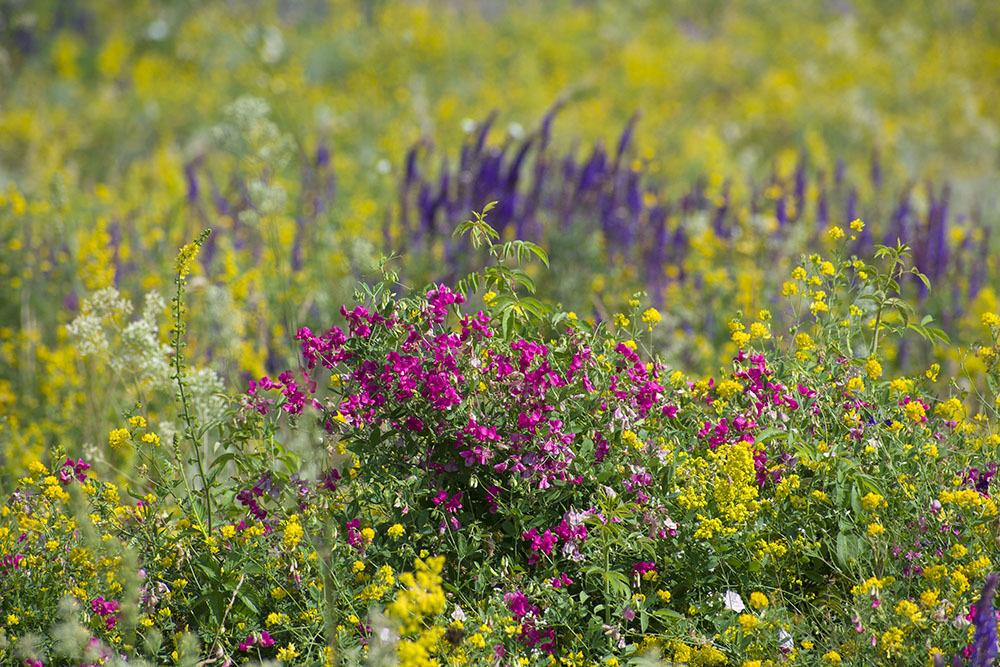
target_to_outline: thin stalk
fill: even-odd
[[[185,435],[191,442],[194,448],[198,473],[202,482],[205,507],[207,514],[207,522],[203,517],[196,504],[192,502],[192,508],[199,523],[199,528],[204,531],[207,523],[207,534],[212,532],[212,517],[211,494],[205,473],[200,444],[197,439],[196,423],[191,411],[185,380],[186,370],[183,360],[183,344],[182,337],[186,329],[183,318],[184,313],[183,300],[186,275],[197,251],[207,238],[212,230],[205,230],[198,239],[181,250],[178,259],[175,281],[176,293],[172,301],[174,321],[174,327],[172,332],[174,379],[178,387],[178,400],[182,417],[185,424]],[[192,492],[179,452],[179,437],[174,435],[174,449],[189,499]]]

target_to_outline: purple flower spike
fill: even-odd
[[[195,172],[195,165],[190,163],[184,167],[184,171],[187,187],[187,198],[189,202],[195,202],[198,200],[200,193],[200,189]]]
[[[976,627],[972,646],[971,667],[987,667],[993,665],[998,655],[998,626],[996,614],[993,607],[993,603],[1000,577],[996,572],[988,575],[979,601],[976,607],[976,611],[973,622]]]

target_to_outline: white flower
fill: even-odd
[[[747,608],[739,594],[728,589],[723,596],[724,605],[726,609],[739,613],[743,612]]]
[[[455,621],[460,621],[464,622],[467,618],[465,613],[460,606],[456,605],[455,609],[451,615],[452,619]]]

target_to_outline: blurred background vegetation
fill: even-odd
[[[147,318],[157,330],[138,340],[130,327],[151,289],[170,301],[175,251],[210,226],[215,231],[199,258],[190,291],[189,359],[200,366],[204,396],[290,364],[291,336],[299,326],[328,326],[382,252],[397,251],[407,286],[458,276],[479,261],[449,239],[454,224],[494,198],[513,207],[496,222],[549,248],[557,268],[542,283],[542,296],[592,318],[607,318],[638,290],[665,313],[658,345],[672,363],[709,373],[732,352],[726,324],[736,313],[766,308],[802,252],[823,251],[826,228],[860,217],[868,223],[858,254],[901,234],[914,244],[918,266],[935,281],[930,295],[912,292],[958,343],[974,341],[982,312],[995,310],[1000,91],[1000,4],[989,2],[844,1],[776,3],[759,0],[648,2],[317,2],[71,2],[63,0],[7,0],[0,4],[0,451],[4,467],[17,469],[56,443],[95,456],[122,412],[140,400],[149,419],[172,423],[171,388],[147,374],[169,337],[166,309]],[[898,370],[939,361],[974,378],[978,367],[957,345],[887,350]],[[79,321],[95,291],[110,287],[132,302],[136,314],[105,308],[99,325],[108,349],[87,348]],[[116,369],[108,365],[125,350],[140,362]]]

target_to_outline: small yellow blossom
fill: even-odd
[[[750,332],[751,338],[756,339],[766,340],[771,338],[771,334],[766,325],[760,322],[753,322],[750,327]]]
[[[887,503],[882,495],[870,492],[861,498],[863,508],[867,511],[873,511],[881,507],[887,507]]]
[[[278,651],[277,658],[282,661],[292,660],[300,655],[293,643],[289,643],[286,647],[283,647]]]
[[[809,334],[804,332],[796,335],[795,340],[796,347],[797,347],[801,350],[810,350],[815,347],[815,343]]]
[[[130,437],[128,430],[123,428],[119,428],[112,431],[109,435],[109,446],[114,450],[118,450]]]
[[[661,322],[662,317],[658,310],[654,308],[649,308],[642,314],[642,321],[647,324],[648,331],[652,331],[655,326]]]
[[[925,420],[926,416],[926,412],[922,404],[918,401],[914,400],[905,405],[904,410],[907,418],[914,422],[921,422]]]
[[[175,272],[182,281],[190,271],[191,264],[198,252],[200,246],[196,243],[189,243],[182,247],[176,258],[175,267]]]

